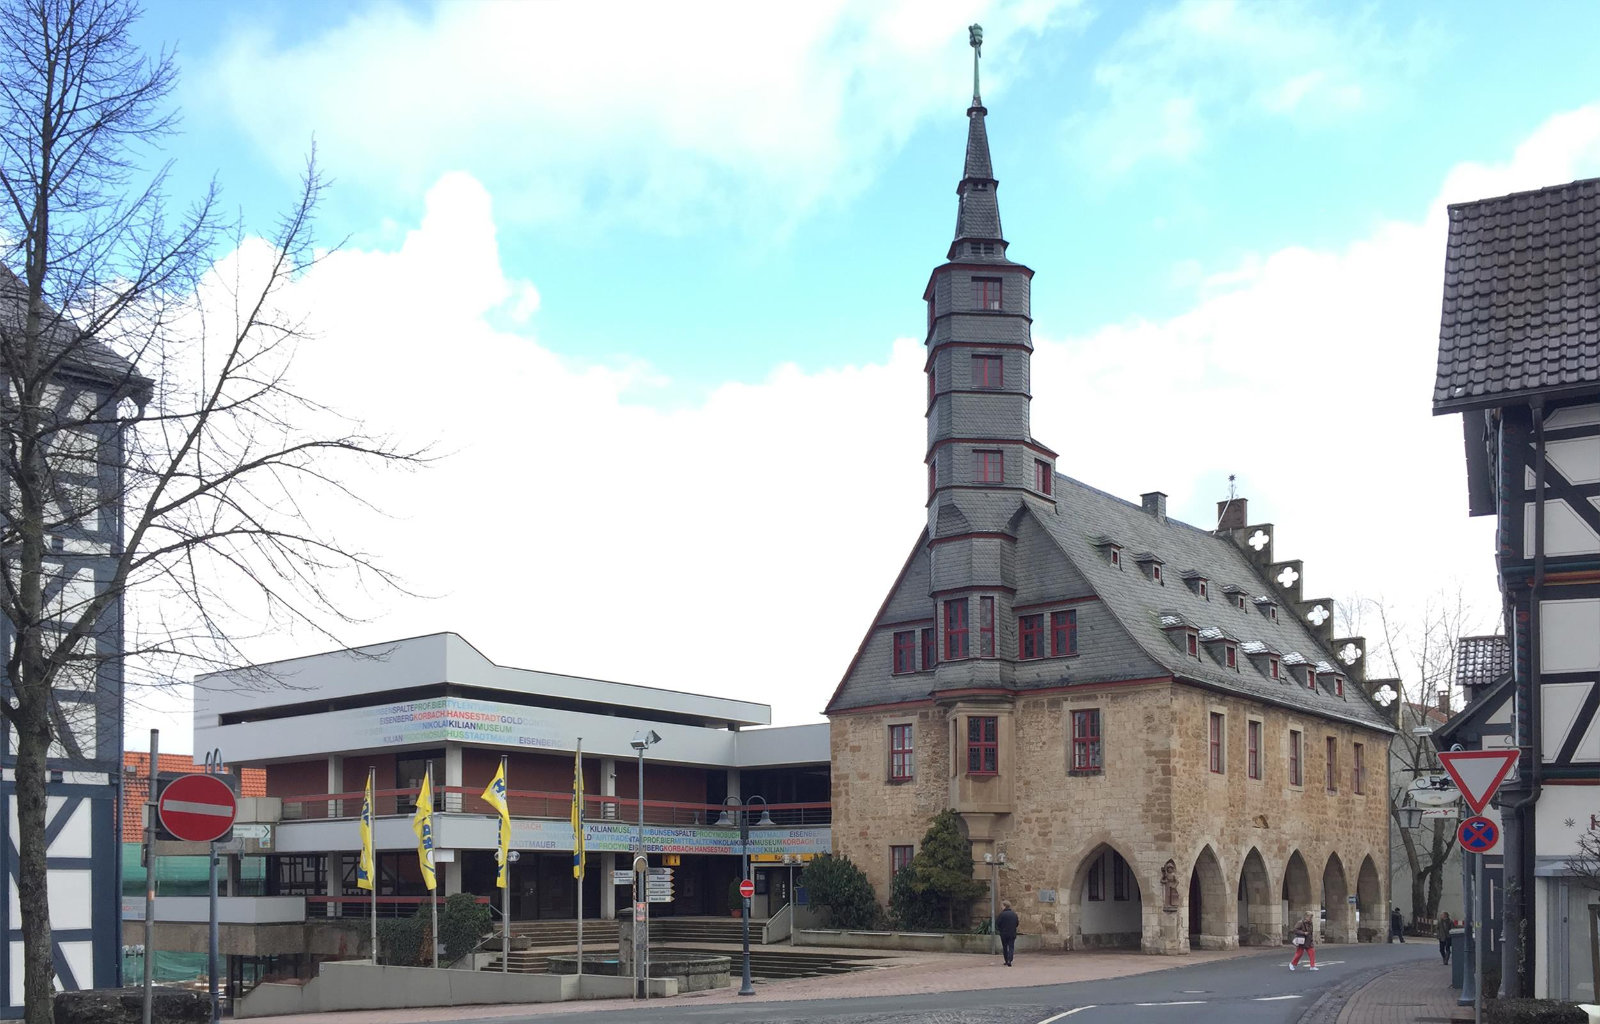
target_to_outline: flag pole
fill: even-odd
[[[581,978],[583,974],[584,961],[583,956],[583,932],[584,860],[587,851],[583,849],[582,823],[583,815],[581,772],[582,756],[581,737],[578,737],[576,746],[575,781],[574,801],[575,805],[574,822],[576,830],[574,863],[577,889],[577,975]]]
[[[439,968],[439,949],[440,943],[438,915],[437,877],[435,873],[435,881],[429,892],[432,917],[432,935],[433,957],[432,962],[435,969]],[[433,788],[431,782],[431,760],[427,766],[425,774],[425,782],[429,793],[430,803],[432,800]],[[429,827],[430,831],[430,839],[429,856],[432,861],[431,815],[430,811]],[[435,872],[438,866],[434,864]]]
[[[367,792],[372,795],[369,810],[369,842],[372,846],[371,867],[371,890],[370,923],[372,956],[374,967],[380,963],[378,941],[377,908],[380,875],[375,840],[376,816],[375,766],[369,766],[369,777],[367,783]]]
[[[502,909],[502,973],[508,973],[510,941],[509,936],[510,920],[509,897],[509,886],[510,864],[508,844],[502,838],[501,847],[502,868],[501,875]],[[502,755],[500,768],[501,778],[506,780],[506,792],[507,810],[509,807],[509,782],[506,772],[508,760],[507,755]],[[502,828],[506,819],[502,818]]]

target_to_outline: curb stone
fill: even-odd
[[[1369,984],[1390,973],[1414,965],[1408,964],[1386,965],[1371,969],[1347,979],[1326,992],[1303,1014],[1298,1019],[1297,1024],[1336,1024],[1339,1016],[1350,999]]]

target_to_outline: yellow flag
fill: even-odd
[[[497,856],[498,869],[496,885],[503,888],[508,886],[508,855],[511,829],[505,770],[505,763],[502,759],[500,766],[483,794],[482,798],[497,810],[500,818],[499,841]]]
[[[583,799],[583,785],[581,751],[575,754],[573,794],[571,813],[572,828],[574,832],[573,877],[581,881],[584,876],[584,837],[582,825]]]
[[[425,885],[431,891],[436,890],[436,881],[434,861],[434,839],[432,829],[433,802],[431,788],[431,765],[427,771],[417,800],[417,804],[412,823],[413,830],[418,840],[418,852],[421,871]]]
[[[368,891],[374,889],[375,869],[373,839],[373,820],[374,798],[372,779],[373,774],[369,773],[360,816],[361,848],[357,873],[357,886]]]

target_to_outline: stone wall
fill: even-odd
[[[1001,762],[1013,800],[1008,813],[994,813],[995,804],[967,804],[961,716],[984,710],[964,705],[834,715],[832,719],[834,849],[859,864],[886,902],[892,845],[915,845],[936,811],[951,805],[963,811],[974,843],[975,877],[987,879],[984,853],[1005,853],[998,889],[1017,909],[1023,930],[1051,948],[1093,948],[1129,942],[1126,921],[1139,920],[1139,946],[1150,953],[1282,942],[1297,915],[1326,906],[1325,939],[1352,942],[1357,931],[1347,897],[1358,893],[1365,922],[1385,913],[1388,852],[1387,735],[1185,685],[1159,682],[1018,695],[1006,713],[1013,725],[1001,731]],[[1100,710],[1104,771],[1086,774],[1071,770],[1071,712],[1093,708]],[[888,726],[909,721],[915,725],[916,776],[911,782],[888,782]],[[1210,771],[1209,715],[1223,714],[1223,772]],[[1248,777],[1247,722],[1261,725],[1260,779]],[[1301,733],[1302,784],[1290,784],[1287,763],[1290,730]],[[1092,887],[1104,902],[1127,904],[1111,914],[1084,914]],[[1338,764],[1332,792],[1325,783],[1326,739],[1334,737]],[[1353,792],[1353,746],[1364,745],[1363,794]],[[1116,935],[1093,931],[1096,918],[1122,922]]]

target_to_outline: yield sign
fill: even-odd
[[[1497,750],[1493,751],[1467,751],[1441,752],[1438,756],[1445,769],[1457,784],[1464,799],[1474,814],[1481,814],[1519,756],[1518,750]]]

